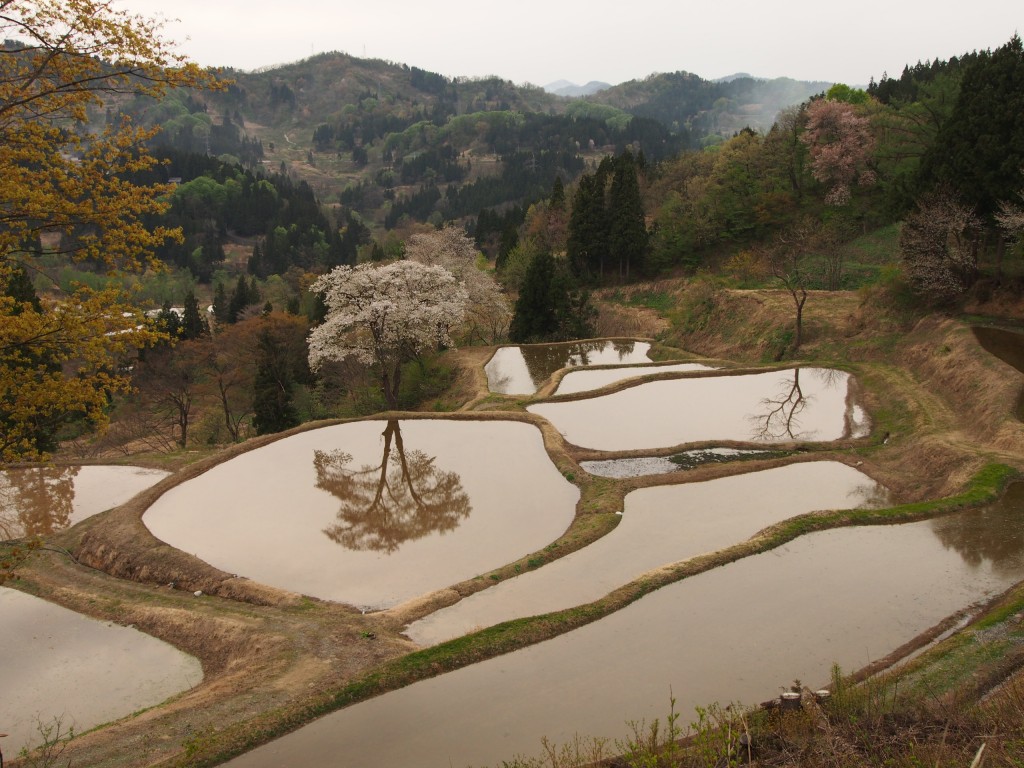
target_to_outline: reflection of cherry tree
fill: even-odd
[[[0,540],[9,540],[18,538],[43,536],[68,527],[73,509],[74,489],[73,481],[80,468],[51,466],[35,468],[11,470],[0,473]]]
[[[452,531],[471,513],[471,506],[457,473],[440,470],[434,464],[435,458],[416,450],[407,451],[404,446],[398,420],[389,420],[383,434],[383,454],[379,466],[365,465],[358,470],[348,467],[353,457],[343,451],[315,451],[314,464],[317,475],[317,487],[337,497],[341,502],[337,523],[324,531],[329,538],[349,549],[394,552],[405,542],[415,540],[433,533]],[[392,452],[398,454],[395,462]]]
[[[620,340],[612,342],[613,350],[618,354],[620,362],[634,353],[636,341],[631,340]]]
[[[804,395],[800,383],[800,368],[792,369],[792,379],[784,382],[778,394],[772,398],[764,398],[761,402],[760,412],[750,417],[753,427],[753,439],[761,441],[772,441],[788,439],[798,439],[801,434],[799,416],[808,404],[809,398]]]

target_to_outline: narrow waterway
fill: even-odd
[[[572,394],[595,389],[627,379],[663,373],[713,370],[712,366],[696,363],[679,363],[666,365],[624,366],[613,368],[585,369],[568,371],[562,378],[554,393],[556,395]]]

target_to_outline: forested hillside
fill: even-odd
[[[586,167],[628,148],[655,163],[701,145],[721,141],[744,127],[768,128],[779,107],[799,103],[828,84],[746,78],[716,84],[687,73],[654,75],[640,83],[628,83],[584,99],[569,99],[497,78],[451,79],[419,68],[337,54],[325,54],[265,72],[223,72],[227,86],[218,92],[176,92],[157,104],[144,99],[121,108],[137,119],[163,127],[158,143],[178,151],[214,155],[252,169],[286,173],[309,186],[324,205],[340,204],[375,231],[394,229],[414,222],[471,221],[484,209],[526,208],[546,195],[556,178],[571,184]]]
[[[501,285],[500,306],[516,304],[511,316],[488,329],[488,340],[536,341],[586,337],[598,328],[590,291],[666,276],[706,274],[731,287],[782,287],[794,300],[794,328],[779,329],[772,356],[795,356],[801,345],[801,315],[808,291],[880,286],[909,305],[950,307],[969,295],[1014,286],[1021,269],[1021,233],[1024,228],[1024,56],[1017,36],[999,49],[908,66],[898,78],[883,76],[864,90],[844,84],[765,82],[742,76],[715,84],[683,71],[622,84],[585,99],[563,98],[496,78],[455,80],[412,67],[330,53],[263,73],[224,72],[220,89],[178,89],[110,98],[90,114],[99,125],[116,126],[121,115],[155,132],[144,137],[158,164],[124,166],[119,175],[142,188],[159,183],[163,203],[142,216],[149,229],[182,234],[158,239],[151,251],[171,270],[130,277],[137,301],[159,315],[158,329],[186,340],[210,338],[194,314],[211,306],[218,338],[230,338],[227,327],[267,318],[266,327],[238,331],[266,378],[263,397],[283,399],[279,420],[263,416],[260,429],[315,417],[368,412],[381,404],[366,392],[367,370],[331,370],[332,385],[295,363],[293,340],[324,319],[325,303],[308,289],[320,276],[339,266],[404,258],[416,236],[459,230],[481,254],[480,272]],[[98,262],[62,260],[89,231],[39,238],[38,254],[5,290],[26,302],[83,284],[102,291],[115,283]],[[255,427],[256,369],[247,372],[243,392],[221,393],[225,428],[209,428],[207,440],[238,439]],[[420,360],[408,370],[402,402],[411,406],[444,389],[447,373]],[[147,370],[180,359],[208,385],[222,374],[161,347],[137,372],[141,387]],[[168,411],[170,443],[186,444],[191,413]],[[878,230],[889,245],[865,257],[853,243]]]

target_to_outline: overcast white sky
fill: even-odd
[[[501,3],[460,0],[326,0],[115,0],[115,5],[150,17],[167,19],[166,37],[179,43],[178,50],[202,65],[250,69],[296,61],[316,53],[335,51],[413,65],[449,76],[497,76],[517,82],[544,85],[561,78],[580,84],[594,79],[615,84],[659,72],[688,71],[709,79],[744,71],[766,79],[779,76],[862,85],[886,72],[897,77],[905,64],[999,46],[1024,29],[1024,4],[1019,0],[929,0],[865,0],[850,4],[819,0],[749,1],[634,0],[620,3],[574,0],[517,0]]]

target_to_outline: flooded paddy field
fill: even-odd
[[[89,517],[118,505],[167,476],[168,472],[140,467],[103,465],[69,466],[49,465],[0,470],[0,540],[21,538],[27,536],[45,536],[67,528]]]
[[[681,452],[668,457],[645,457],[581,461],[580,466],[587,472],[596,476],[612,478],[627,478],[668,473],[688,469],[712,463],[725,463],[755,458],[767,458],[784,454],[770,451],[724,448],[707,448]]]
[[[8,736],[1,745],[9,758],[23,747],[32,748],[43,741],[36,725],[52,726],[57,718],[65,735],[72,726],[77,733],[157,704],[202,682],[203,674],[198,661],[171,646],[134,629],[91,619],[36,597],[7,588],[0,588],[0,682],[0,727]]]
[[[164,494],[142,518],[155,536],[219,568],[281,588],[370,609],[387,607],[471,577],[544,547],[563,533],[574,516],[579,490],[563,478],[548,457],[539,431],[533,425],[508,421],[393,420],[353,422],[300,433],[236,457]]]
[[[518,395],[532,395],[554,372],[567,367],[620,364],[625,365],[652,362],[648,355],[650,343],[628,340],[597,340],[547,344],[540,344],[500,347],[485,367],[489,390],[496,393]]]
[[[642,366],[623,366],[612,368],[588,369],[569,371],[564,375],[553,395],[572,394],[597,389],[626,379],[664,373],[714,370],[711,366],[697,363],[678,363],[676,364],[657,364]]]
[[[307,766],[496,765],[516,754],[538,755],[542,736],[563,744],[579,733],[614,738],[628,735],[627,720],[665,718],[671,695],[684,718],[692,718],[693,708],[715,701],[753,704],[771,698],[796,678],[813,687],[827,683],[833,661],[850,671],[881,657],[961,608],[1001,591],[1024,578],[1024,564],[1019,537],[1015,546],[997,550],[987,545],[1022,525],[1020,506],[998,514],[970,513],[911,524],[842,529],[811,534],[770,552],[750,557],[661,589],[603,619],[557,638],[395,691],[335,713],[228,763],[236,768],[265,768],[300,763]],[[380,739],[380,723],[403,723],[388,739]]]
[[[814,510],[883,506],[887,499],[886,490],[859,471],[836,461],[807,462],[702,482],[639,489],[626,495],[622,521],[614,530],[596,542],[532,572],[526,573],[470,596],[407,627],[406,634],[419,644],[430,645],[511,619],[559,610],[593,601],[650,570],[742,542],[769,525]]]
[[[762,442],[800,441],[821,442],[868,434],[865,412],[853,399],[849,374],[833,369],[807,368],[738,375],[707,376],[645,382],[608,395],[561,402],[547,402],[529,406],[527,410],[548,419],[569,442],[579,447],[611,451],[668,447],[691,442],[724,440]]]

